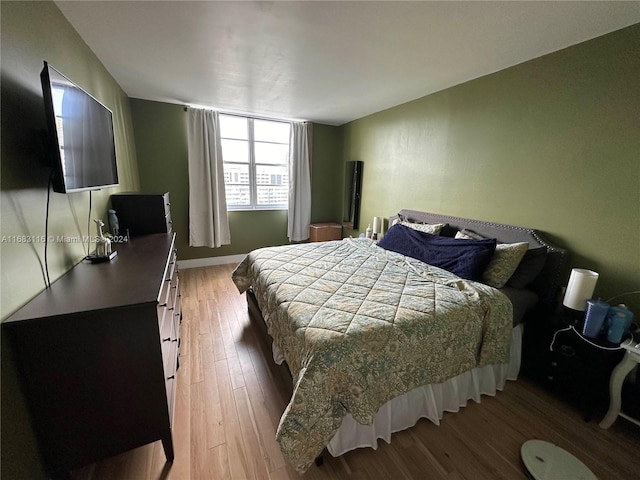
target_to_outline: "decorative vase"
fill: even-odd
[[[119,236],[119,221],[115,210],[109,208],[108,213],[108,218],[110,229],[111,234],[115,237]]]

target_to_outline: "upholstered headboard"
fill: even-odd
[[[567,260],[568,254],[566,250],[553,245],[537,230],[529,228],[450,216],[412,210],[403,210],[391,217],[389,222],[390,226],[399,215],[410,221],[424,223],[442,223],[447,225],[439,235],[452,236],[459,230],[468,229],[487,237],[496,238],[499,242],[508,243],[529,242],[529,249],[542,247],[547,250],[547,256],[543,269],[529,287],[538,294],[542,304],[549,307],[554,306],[563,281],[562,277],[564,264]]]

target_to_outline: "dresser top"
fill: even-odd
[[[133,238],[130,242],[115,244],[118,254],[111,262],[94,263],[84,260],[74,267],[14,314],[2,323],[8,324],[24,320],[58,316],[90,311],[115,308],[132,305],[156,302],[164,276],[170,251],[173,247],[175,234],[152,234]]]

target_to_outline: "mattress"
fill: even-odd
[[[361,425],[372,424],[382,405],[423,385],[441,383],[476,368],[509,363],[512,323],[512,306],[508,298],[497,290],[479,283],[465,280],[443,270],[383,249],[367,239],[346,239],[342,241],[294,245],[261,249],[250,253],[234,272],[233,279],[240,292],[252,287],[270,334],[280,349],[293,375],[294,393],[278,427],[277,438],[284,454],[299,472],[304,472],[340,429],[346,415],[351,415]]]

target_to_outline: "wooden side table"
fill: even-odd
[[[621,345],[626,351],[622,360],[613,371],[610,380],[610,405],[607,413],[599,425],[602,429],[607,429],[614,423],[618,416],[620,416],[640,426],[640,420],[630,417],[621,411],[621,398],[622,388],[625,378],[637,364],[640,364],[640,342],[632,337],[623,342]]]
[[[310,242],[318,242],[336,240],[342,240],[342,225],[336,222],[323,222],[321,223],[315,223],[310,225]]]

